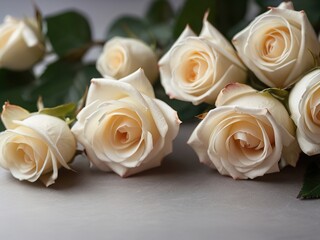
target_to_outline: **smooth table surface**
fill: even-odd
[[[33,184],[16,180],[7,172],[0,170],[0,239],[166,239],[320,239],[320,200],[301,201],[296,198],[301,186],[304,171],[306,164],[300,163],[297,168],[288,167],[280,173],[271,174],[255,180],[246,180],[236,181],[221,175],[199,163],[196,155],[186,142],[194,127],[194,123],[184,123],[178,136],[174,143],[174,152],[165,158],[162,166],[123,180],[115,174],[101,172],[95,169],[90,169],[87,160],[83,158],[77,158],[71,166],[78,172],[60,170],[57,182],[51,187],[45,188],[40,182]]]

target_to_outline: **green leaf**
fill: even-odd
[[[166,94],[159,80],[154,86],[155,90],[155,94],[158,99],[160,99],[165,102],[178,112],[178,115],[181,121],[186,121],[194,119],[200,114],[207,110],[209,105],[204,103],[196,106],[195,107],[192,103],[169,98]]]
[[[301,0],[295,0],[291,1],[293,2],[295,9],[296,10],[301,11],[301,10],[305,11],[310,22],[315,29],[316,33],[318,33],[320,29],[320,13],[319,15],[320,9],[320,1],[318,0],[307,0],[309,1]]]
[[[8,101],[13,104],[18,105],[30,111],[31,112],[36,111],[36,101],[29,101],[31,100],[27,98],[27,93],[29,86],[30,85],[21,85],[5,90],[1,89],[0,92],[0,109],[2,109],[2,105],[7,101]],[[2,131],[5,129],[3,125],[0,120],[0,131]]]
[[[134,16],[122,16],[114,21],[111,25],[107,33],[107,39],[111,39],[112,37],[119,36],[139,39],[150,45],[154,45],[156,41],[156,40],[153,34],[150,30],[149,28],[149,24],[144,20]]]
[[[29,71],[13,71],[6,69],[0,69],[0,77],[1,87],[0,92],[5,90],[28,84],[34,81],[35,79],[35,77],[32,71],[28,70]]]
[[[149,7],[146,12],[146,16],[144,19],[136,16],[122,16],[114,21],[110,26],[107,32],[107,39],[110,39],[116,36],[139,39],[147,44],[153,48],[158,48],[156,49],[162,51],[167,48],[167,46],[173,42],[173,30],[174,12],[170,4],[167,0],[155,0]],[[163,53],[161,51],[160,55]]]
[[[174,15],[174,11],[170,3],[166,0],[155,0],[149,7],[145,15],[148,21],[153,24],[161,24],[171,22],[169,21],[173,20]]]
[[[304,178],[304,180],[303,185],[299,194],[297,197],[301,199],[313,199],[320,198],[320,163],[317,158],[316,160],[311,162],[307,168]]]
[[[241,20],[230,28],[228,30],[226,33],[226,37],[231,40],[235,35],[245,28],[250,24],[250,20],[248,19],[243,19]]]
[[[36,101],[39,96],[42,96],[45,107],[53,107],[62,104],[66,102],[78,102],[81,98],[89,84],[92,78],[101,76],[97,71],[94,64],[83,65],[82,63],[68,62],[69,61],[58,60],[47,67],[45,71],[40,77],[40,82],[30,90],[28,95],[31,100]]]
[[[177,18],[174,30],[174,37],[177,38],[181,33],[187,24],[198,34],[202,27],[202,22],[205,12],[209,10],[210,13],[208,17],[208,21],[212,23],[222,34],[227,35],[227,33],[244,18],[247,11],[248,0],[237,0],[239,1],[227,0],[222,1],[206,0],[199,1],[191,0],[186,0],[186,1]],[[228,35],[231,39],[232,36]]]
[[[227,35],[230,30],[231,29],[236,25],[243,20],[246,14],[247,10],[248,0],[236,0],[238,1],[230,0],[224,0],[222,1],[215,1],[215,7],[211,13],[209,13],[213,15],[214,20],[213,22],[216,28],[231,39],[234,36]]]
[[[78,12],[74,11],[67,11],[54,16],[50,16],[46,18],[47,28],[47,35],[55,52],[61,57],[63,57],[78,51],[77,49],[81,49],[81,58],[91,44],[92,40],[91,35],[91,31],[89,23],[86,17],[82,14]]]
[[[186,26],[188,24],[196,33],[200,33],[200,31],[202,27],[202,22],[205,12],[209,10],[214,11],[216,3],[216,1],[210,0],[204,0],[200,1],[192,0],[186,0],[185,3],[180,11],[177,16],[174,28],[174,34],[173,34],[175,38],[178,38]],[[212,24],[214,21],[214,14],[210,13],[208,19]]]
[[[29,86],[19,86],[13,89],[10,89],[6,91],[0,91],[0,104],[1,106],[4,102],[8,101],[13,104],[18,105],[30,111],[36,110],[36,101],[33,101],[28,98],[28,91]]]
[[[163,55],[169,48],[172,44],[173,42],[173,34],[172,36],[173,30],[173,25],[168,23],[169,24],[158,24],[153,26],[152,28],[152,32],[155,38],[157,43],[157,47],[161,49],[158,50],[161,50],[160,55]]]
[[[40,114],[44,114],[52,116],[57,117],[67,122],[67,124],[69,124],[76,120],[76,115],[77,105],[74,103],[68,103],[66,104],[61,105],[51,108],[44,108],[39,111]]]
[[[35,81],[35,77],[32,71],[28,71],[18,72],[13,71],[4,69],[0,69],[0,80],[1,84],[0,93],[0,107],[5,101],[9,101],[13,104],[21,106],[31,111],[36,109],[35,102],[30,101],[27,97],[27,92],[32,83]]]
[[[77,69],[77,72],[68,90],[65,98],[65,102],[72,102],[77,103],[83,96],[90,84],[91,79],[94,78],[100,78],[101,74],[97,71],[96,66],[93,62],[92,64],[88,64],[83,66],[79,66],[81,67]]]

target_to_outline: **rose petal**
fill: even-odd
[[[218,51],[224,56],[229,59],[232,63],[236,64],[239,67],[246,71],[246,68],[240,60],[236,54],[232,46],[220,32],[207,20],[208,15],[206,14],[203,20],[203,26],[201,31],[199,37],[203,37],[210,40],[212,44],[214,44],[216,51]]]
[[[120,81],[128,83],[138,90],[141,93],[153,98],[155,97],[153,88],[150,82],[147,78],[145,74],[143,69],[139,68],[137,71],[130,75],[121,79]]]
[[[48,145],[53,152],[60,164],[64,167],[70,169],[66,162],[71,160],[75,152],[76,142],[68,127],[65,122],[58,118],[47,115],[39,114],[40,115],[35,115],[28,118],[23,121],[14,121],[18,125],[27,127],[33,130],[37,134],[39,138],[43,139]],[[60,141],[62,139],[65,141]]]
[[[7,129],[13,129],[18,126],[12,121],[17,120],[23,120],[30,116],[30,113],[25,109],[19,106],[10,104],[9,102],[5,102],[5,103],[3,106],[3,110],[1,114],[1,119],[4,125]]]
[[[235,98],[237,98],[244,94],[253,93],[257,92],[257,91],[248,85],[239,83],[232,83],[230,84],[229,84],[224,88],[220,91],[219,95],[218,95],[215,103],[216,107],[218,107],[227,104],[229,100],[230,101]]]

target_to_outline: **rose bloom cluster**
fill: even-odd
[[[21,107],[5,103],[1,118],[7,130],[0,134],[0,166],[10,171],[15,178],[32,182],[40,179],[47,187],[56,181],[58,175],[58,169],[62,166],[70,170],[68,163],[73,159],[76,152],[76,142],[82,145],[88,158],[95,166],[104,171],[112,171],[124,177],[155,167],[160,165],[164,157],[172,152],[172,142],[178,133],[180,121],[175,110],[165,103],[155,98],[153,89],[142,68],[123,78],[117,80],[111,77],[92,79],[86,101],[86,105],[78,114],[76,122],[70,130],[66,122],[56,117],[40,113],[30,113]]]
[[[291,2],[284,2],[257,17],[230,42],[204,18],[201,32],[198,36],[187,26],[180,36],[168,51],[159,60],[152,49],[140,40],[120,37],[115,37],[107,42],[97,60],[96,67],[104,78],[92,78],[85,105],[78,114],[75,124],[70,128],[66,122],[56,117],[43,114],[39,112],[31,113],[20,107],[6,102],[3,107],[1,118],[6,128],[0,135],[0,166],[10,171],[15,178],[32,182],[39,179],[48,186],[56,181],[59,167],[70,169],[69,164],[75,156],[77,148],[82,149],[92,164],[103,171],[113,171],[123,178],[160,165],[165,156],[172,152],[172,143],[178,133],[180,122],[177,112],[161,100],[156,99],[152,85],[159,76],[166,93],[171,98],[190,102],[196,105],[206,102],[216,107],[204,114],[201,121],[190,136],[188,143],[194,150],[202,163],[217,170],[220,174],[230,176],[235,179],[251,179],[278,171],[288,165],[293,166],[297,164],[301,150],[308,155],[320,154],[320,71],[317,67],[319,63],[320,45],[315,33],[304,12],[295,11]],[[33,20],[20,21],[8,17],[0,28],[0,67],[19,70],[28,69],[38,61],[44,54],[43,38],[39,35],[39,30]],[[269,87],[289,91],[288,108],[267,90],[259,91],[245,84],[250,70],[256,77]],[[18,64],[12,56],[21,55]]]
[[[308,155],[320,154],[320,71],[317,67],[319,63],[320,45],[315,33],[304,12],[295,11],[291,2],[284,2],[277,7],[273,8],[257,17],[244,29],[235,36],[232,41],[239,57],[249,70],[253,72],[258,79],[270,88],[284,89],[289,92],[289,109],[284,108],[283,103],[273,97],[266,89],[260,92],[234,78],[238,83],[227,84],[218,94],[215,100],[216,108],[208,112],[192,134],[188,142],[197,154],[201,162],[217,170],[220,174],[230,176],[235,179],[251,179],[270,173],[277,172],[286,165],[296,166],[301,150]],[[171,77],[163,80],[163,84],[167,86],[168,93],[174,89],[170,87],[172,81],[181,81]],[[163,76],[168,76],[168,67],[163,66]],[[194,71],[195,76],[202,72]],[[242,70],[240,72],[234,76],[241,76]],[[196,85],[197,79],[191,83]],[[188,99],[193,102],[193,97]],[[165,57],[162,62],[166,61]]]
[[[40,180],[47,186],[53,184],[58,176],[58,168],[63,167],[71,169],[69,165],[77,153],[77,147],[84,152],[93,165],[104,171],[112,171],[124,177],[155,167],[160,165],[164,157],[172,152],[172,142],[178,133],[180,121],[175,110],[161,100],[156,99],[152,85],[159,75],[157,57],[151,48],[141,41],[133,39],[116,37],[106,43],[96,65],[97,69],[104,78],[92,78],[86,100],[86,104],[77,116],[77,122],[70,128],[66,122],[57,117],[47,115],[40,111],[32,113],[21,107],[6,102],[3,107],[1,118],[6,130],[0,134],[0,166],[11,172],[15,178],[32,182]],[[45,52],[45,46],[39,25],[35,19],[25,19],[21,20],[6,16],[4,23],[0,27],[0,67],[16,71],[22,71],[32,68],[37,62],[41,60]]]

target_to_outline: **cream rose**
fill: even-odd
[[[293,6],[291,2],[284,2],[276,8],[272,8],[267,12],[257,17],[250,25],[235,36],[233,40],[233,44],[237,50],[240,57],[248,67],[262,82],[271,87],[286,88],[298,81],[302,74],[313,68],[319,60],[320,47],[315,33],[304,11],[294,11]]]
[[[151,48],[141,41],[136,39],[119,37],[115,37],[105,43],[102,54],[99,57],[97,61],[96,66],[99,72],[105,77],[111,76],[116,79],[122,78],[134,72],[140,68],[144,70],[147,77],[151,83],[155,82],[158,76],[158,72],[157,57]]]
[[[35,19],[19,20],[9,16],[4,19],[4,23],[0,27],[0,67],[18,71],[30,69],[34,64],[42,58],[45,52],[45,48],[42,35],[38,26]]]
[[[1,118],[7,130],[0,134],[0,166],[10,171],[14,177],[20,180],[25,180],[33,182],[39,179],[47,186],[54,183],[58,176],[58,168],[63,167],[70,169],[67,163],[73,158],[76,150],[76,141],[71,131],[66,123],[58,118],[52,116],[41,114],[32,114],[20,107],[6,103],[3,107]]]
[[[226,85],[233,82],[245,82],[247,74],[246,69],[239,59],[230,43],[207,21],[205,16],[203,23],[203,28],[198,38],[188,26],[187,26],[181,35],[168,52],[161,58],[159,62],[161,82],[168,96],[175,99],[191,102],[195,105],[205,102],[211,104],[214,102],[220,90]]]
[[[121,176],[125,177],[160,165],[163,158],[172,151],[172,141],[176,136],[178,132],[180,122],[175,111],[165,103],[154,98],[154,93],[151,85],[142,70],[140,69],[132,74],[117,81],[111,78],[101,79],[92,79],[87,98],[86,105],[80,112],[77,117],[78,120],[72,129],[78,140],[84,147],[87,155],[91,162],[102,170],[108,171],[112,170]]]
[[[297,126],[297,139],[300,146],[303,152],[308,155],[314,155],[320,153],[320,69],[316,69],[303,77],[294,87],[291,91],[289,97],[289,107],[291,112],[291,116],[293,120]]]
[[[286,110],[280,102],[267,93],[262,93],[258,92],[247,85],[235,83],[229,85],[219,93],[216,103],[216,108],[210,111],[195,129],[188,142],[196,152],[201,162],[209,166],[218,170],[220,174],[229,175],[235,179],[252,179],[265,174],[279,171],[279,164],[281,168],[289,164],[295,166],[299,156],[300,150],[294,136],[294,125]]]

